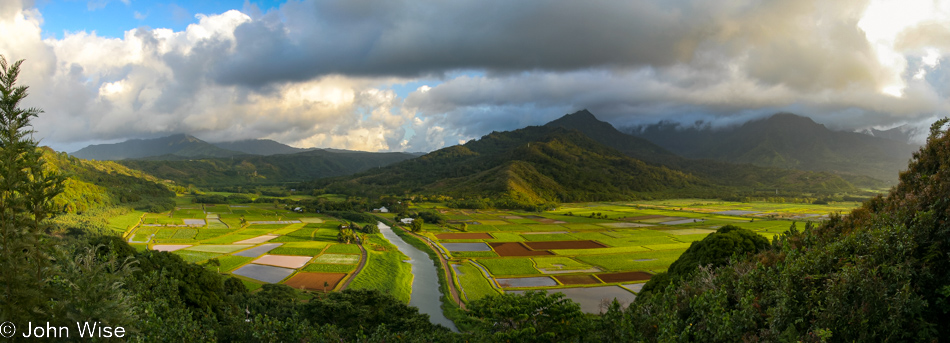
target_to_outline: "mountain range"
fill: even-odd
[[[334,193],[375,195],[410,193],[452,195],[458,197],[491,197],[517,204],[530,206],[544,203],[613,200],[677,196],[688,197],[721,197],[740,192],[779,188],[783,191],[829,193],[855,191],[851,184],[835,174],[762,167],[707,160],[685,159],[646,140],[622,133],[609,124],[598,120],[588,110],[567,115],[544,126],[534,126],[506,132],[495,132],[464,144],[441,149],[420,157],[349,176],[318,180],[306,186]]]
[[[907,144],[858,133],[832,131],[804,117],[784,113],[725,130],[682,129],[665,122],[639,129],[636,136],[622,132],[585,110],[563,116],[545,125],[504,132],[494,132],[474,141],[425,154],[364,152],[330,149],[299,149],[270,140],[249,140],[211,144],[189,135],[89,146],[72,155],[96,159],[120,159],[119,164],[184,185],[211,186],[308,182],[304,187],[345,194],[385,194],[414,193],[497,196],[519,203],[568,202],[665,196],[714,197],[761,192],[805,192],[826,194],[854,191],[854,186],[881,187],[881,180],[896,179],[896,173],[914,148]]]
[[[760,166],[839,173],[846,177],[865,176],[891,183],[896,182],[899,171],[903,170],[917,147],[900,140],[900,131],[877,131],[877,135],[885,138],[854,132],[833,131],[807,117],[786,113],[780,113],[764,119],[751,121],[736,127],[713,129],[706,127],[683,127],[677,124],[665,122],[632,129],[631,133],[687,158],[710,159],[734,163],[747,163]]]

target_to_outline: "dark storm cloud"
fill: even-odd
[[[236,51],[217,63],[214,70],[217,82],[254,85],[291,80],[299,81],[326,74],[415,76],[461,69],[481,69],[497,72],[543,69],[560,71],[597,67],[653,65],[669,65],[689,60],[700,42],[711,32],[705,29],[713,18],[693,11],[702,10],[685,2],[656,3],[647,1],[501,1],[466,0],[446,2],[374,1],[320,1],[284,4],[278,12],[268,13],[259,20],[243,24],[235,30]]]

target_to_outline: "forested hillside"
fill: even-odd
[[[315,178],[349,175],[357,172],[388,165],[415,157],[405,153],[378,153],[351,151],[332,152],[323,150],[314,150],[292,154],[285,154],[266,156],[245,155],[226,158],[177,159],[147,160],[143,159],[118,161],[122,165],[148,173],[162,179],[173,180],[179,185],[212,186],[243,186],[284,184],[311,180]]]
[[[649,193],[670,192],[700,188],[703,182],[695,177],[662,167],[652,166],[628,157],[573,130],[545,127],[530,127],[509,132],[496,132],[462,145],[445,148],[415,159],[344,178],[321,180],[308,186],[324,189],[328,192],[352,194],[398,194],[403,192],[445,194],[461,197],[497,197],[499,202],[510,201],[510,205],[633,198]]]
[[[708,160],[693,160],[682,158],[647,141],[619,132],[609,124],[598,120],[585,110],[538,127],[532,127],[506,132],[495,132],[465,144],[442,149],[412,160],[346,177],[320,180],[300,186],[334,193],[367,195],[416,194],[440,194],[463,198],[491,197],[497,207],[525,208],[549,203],[675,197],[700,197],[733,198],[764,191],[795,195],[804,193],[831,194],[856,190],[849,182],[834,174],[741,165]],[[467,199],[463,206],[477,206]]]
[[[663,123],[632,129],[633,133],[687,158],[703,158],[736,163],[746,163],[762,166],[869,176],[879,180],[894,182],[898,172],[904,168],[916,147],[906,143],[859,133],[832,131],[808,118],[788,113],[780,113],[764,119],[751,121],[737,127],[716,129],[705,127],[682,127],[678,125]]]
[[[826,193],[831,193],[853,191],[852,184],[875,187],[882,185],[879,181],[856,175],[841,175],[828,172],[810,172],[800,169],[790,169],[786,166],[758,165],[752,164],[748,161],[729,161],[715,160],[705,156],[686,156],[694,158],[684,158],[645,139],[620,132],[610,124],[599,120],[586,109],[549,122],[546,126],[560,127],[577,129],[598,142],[618,150],[629,156],[651,164],[664,166],[695,175],[708,180],[714,184],[740,188],[738,192],[746,192],[756,189],[776,189],[784,191]],[[670,142],[689,141],[696,138],[686,136],[670,136],[658,142]],[[710,142],[692,142],[699,148],[709,146]],[[655,139],[655,135],[647,135],[646,138]]]
[[[936,341],[950,337],[950,283],[950,202],[946,201],[950,188],[950,130],[945,128],[948,121],[944,119],[934,124],[928,144],[915,154],[906,171],[900,174],[900,183],[885,196],[878,196],[845,216],[837,216],[815,227],[808,225],[804,231],[792,230],[777,239],[765,250],[753,255],[739,255],[720,268],[699,266],[678,282],[641,295],[626,313],[630,338],[651,341],[681,340],[700,341],[731,341],[739,338],[750,341]]]
[[[64,212],[82,212],[92,208],[124,204],[134,207],[159,211],[166,210],[172,206],[175,192],[167,185],[159,179],[146,173],[128,168],[115,162],[85,160],[70,156],[65,153],[58,153],[44,146],[41,150],[43,158],[47,163],[47,167],[66,176],[64,191],[54,199],[54,207]]]

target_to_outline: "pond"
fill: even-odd
[[[409,262],[412,266],[413,279],[411,288],[412,292],[409,305],[417,307],[421,313],[428,314],[432,323],[442,325],[455,332],[459,332],[453,322],[444,316],[441,307],[443,295],[439,284],[438,277],[439,271],[427,254],[407,243],[387,226],[379,221],[378,226],[383,236],[393,244],[403,253],[411,258]]]

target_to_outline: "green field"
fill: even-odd
[[[309,272],[338,273],[348,273],[354,271],[357,265],[337,264],[327,264],[313,263],[305,266],[302,270]]]
[[[469,261],[461,264],[457,267],[461,274],[457,275],[459,283],[462,289],[462,293],[467,301],[477,300],[486,296],[497,295],[501,293],[493,287],[490,281],[485,278],[480,269],[474,266]]]
[[[356,277],[350,285],[351,289],[374,289],[391,294],[401,301],[408,302],[411,294],[411,283],[412,277],[410,264],[401,261],[409,259],[379,234],[370,235],[369,243],[383,247],[386,251],[377,251],[373,249],[368,249],[368,261],[364,268]]]
[[[173,251],[173,253],[182,257],[185,261],[195,263],[204,261],[221,255],[220,253],[183,250]]]
[[[530,258],[494,258],[492,259],[479,259],[478,262],[484,266],[494,275],[502,276],[517,275],[541,274],[534,266],[534,264]]]
[[[124,232],[129,229],[137,225],[144,213],[140,211],[131,211],[129,213],[109,218],[107,221],[110,228],[116,231]]]
[[[322,247],[292,247],[282,246],[270,251],[268,254],[277,255],[285,255],[308,256],[316,256],[323,252],[324,248]]]
[[[361,255],[341,254],[337,254],[328,253],[321,255],[313,261],[317,263],[332,264],[356,264],[359,262]]]
[[[247,257],[227,255],[216,257],[220,263],[220,268],[214,267],[209,266],[209,268],[214,268],[214,270],[219,270],[222,272],[229,272],[247,263],[251,262],[255,258]]]
[[[793,221],[820,220],[830,212],[848,211],[858,203],[842,203],[826,205],[770,203],[742,203],[689,199],[628,203],[593,203],[563,204],[555,210],[539,213],[498,210],[465,210],[438,208],[451,223],[468,222],[468,232],[491,234],[492,239],[474,238],[439,240],[436,234],[440,232],[459,232],[451,228],[427,227],[429,239],[444,243],[543,242],[594,241],[607,246],[602,248],[579,248],[547,249],[553,256],[501,256],[495,251],[451,252],[451,258],[456,259],[461,276],[455,276],[466,292],[472,291],[475,298],[496,291],[475,266],[462,259],[470,259],[485,267],[492,277],[539,275],[541,268],[551,273],[564,272],[578,274],[594,274],[601,270],[611,272],[642,271],[653,273],[664,271],[694,242],[701,240],[723,225],[734,225],[754,231],[769,239],[787,230]],[[419,206],[431,208],[435,205]]]

